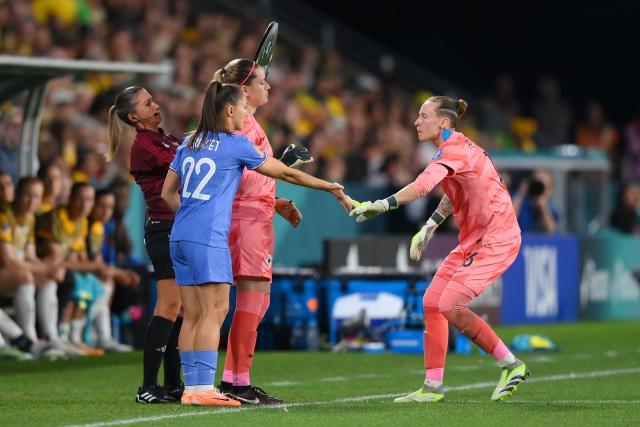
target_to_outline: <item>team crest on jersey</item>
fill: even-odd
[[[442,149],[437,151],[436,152],[433,157],[432,160],[436,160],[440,158],[441,158],[442,154],[443,154],[443,150]]]

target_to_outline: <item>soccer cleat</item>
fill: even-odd
[[[50,345],[54,348],[58,349],[62,351],[69,357],[85,356],[86,354],[81,350],[75,346],[68,342],[60,340],[51,340]]]
[[[230,383],[225,382],[221,382],[217,387],[220,392],[225,395],[229,395],[231,393],[233,389],[233,385]]]
[[[8,346],[0,347],[0,360],[28,361],[33,360],[33,356],[30,353],[24,352],[16,348]]]
[[[143,404],[153,404],[172,403],[176,403],[175,399],[168,397],[163,387],[157,384],[147,387],[139,387],[136,397],[136,402]]]
[[[68,359],[68,355],[60,349],[52,346],[45,342],[43,345],[34,348],[33,353],[34,357],[38,358],[42,358],[53,361],[56,360],[61,360]]]
[[[174,400],[174,402],[181,402],[181,399],[185,391],[184,384],[180,383],[180,384],[172,388],[167,388],[165,385],[165,392],[167,396],[168,397]]]
[[[81,343],[74,343],[70,344],[81,350],[86,356],[103,356],[106,352],[102,349],[90,347],[85,344],[80,342]]]
[[[194,391],[192,390],[184,390],[180,399],[180,403],[184,405],[191,405],[192,403],[192,395]]]
[[[520,382],[525,381],[527,377],[531,375],[524,362],[517,360],[517,366],[510,370],[508,368],[502,369],[501,377],[491,397],[491,401],[502,401],[514,393],[517,389]]]
[[[276,405],[283,404],[283,400],[269,395],[261,388],[256,386],[248,386],[250,387],[242,392],[233,391],[228,395],[232,398],[244,404],[255,405]]]
[[[108,340],[99,341],[96,348],[102,349],[107,352],[112,353],[125,353],[132,352],[134,348],[129,345],[121,343],[113,339],[106,339]]]
[[[439,402],[444,400],[444,391],[441,387],[436,389],[426,389],[426,391],[424,387],[416,391],[405,396],[394,399],[394,403],[434,403]]]
[[[202,406],[233,407],[238,407],[241,405],[239,401],[234,400],[224,395],[214,388],[213,390],[199,391],[193,391],[191,394],[191,405]]]

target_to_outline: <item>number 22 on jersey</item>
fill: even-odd
[[[205,201],[209,200],[211,196],[207,194],[202,193],[203,190],[216,171],[216,164],[211,158],[202,158],[197,161],[192,157],[190,156],[185,158],[182,164],[182,172],[183,176],[186,176],[183,187],[182,196],[184,198],[192,198]],[[196,187],[191,193],[189,190],[189,186],[194,170],[196,175],[195,175],[194,179],[197,183]],[[200,176],[204,174],[202,178]]]

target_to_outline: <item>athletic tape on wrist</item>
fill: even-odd
[[[387,201],[389,209],[387,210],[393,210],[398,208],[398,202],[395,196],[391,196],[385,199]]]
[[[443,221],[447,218],[443,216],[439,213],[440,212],[434,211],[431,216],[430,218],[435,221],[438,225],[441,225]]]

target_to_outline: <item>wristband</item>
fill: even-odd
[[[388,210],[394,210],[398,208],[398,202],[394,194],[391,196],[385,199],[388,205]]]
[[[435,211],[434,211],[431,216],[430,219],[432,219],[438,226],[440,225],[445,221],[446,217],[442,216],[439,212]]]

